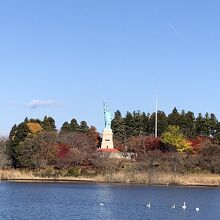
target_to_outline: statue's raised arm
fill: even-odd
[[[110,129],[111,129],[111,124],[112,118],[111,113],[105,103],[104,101],[104,116],[105,124],[105,128]]]

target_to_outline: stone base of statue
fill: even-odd
[[[98,149],[97,152],[100,157],[108,159],[124,159],[131,160],[131,154],[126,152],[121,152],[118,150],[114,148],[113,141],[113,134],[112,129],[108,128],[103,129],[102,140],[101,148]]]
[[[111,128],[106,128],[103,130],[102,139],[101,149],[114,149],[113,142],[113,133]]]

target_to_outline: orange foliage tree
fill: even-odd
[[[35,134],[40,132],[44,129],[42,127],[39,123],[35,122],[28,122],[27,124],[29,131],[33,134]]]

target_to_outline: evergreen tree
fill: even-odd
[[[12,128],[9,135],[9,140],[12,140],[14,137],[17,131],[17,125],[15,124]]]
[[[202,124],[204,124],[204,120],[202,115],[200,112],[197,117],[195,122],[195,126],[196,134],[197,136],[204,135],[203,129],[204,125]]]
[[[126,138],[127,138],[133,135],[134,123],[133,117],[131,113],[129,112],[127,112],[124,121],[125,119],[125,130]]]
[[[141,113],[139,112],[141,111],[134,111],[132,116],[133,118],[133,129],[132,134],[135,136],[143,134],[143,118]]]
[[[165,112],[161,111],[158,111],[157,116],[158,120],[157,120],[158,122],[157,127],[158,125],[157,131],[158,129],[158,135],[160,136],[167,128],[168,124],[167,120],[167,116],[166,116]],[[155,130],[155,111],[150,117],[150,133],[153,134],[154,134]]]
[[[32,119],[27,120],[29,121],[23,121],[26,123],[30,122],[35,123],[37,123],[41,125],[42,123],[43,122],[39,119],[38,118],[36,119],[30,118]]]
[[[113,131],[114,137],[115,138],[120,141],[123,142],[125,138],[125,123],[124,119],[123,119],[120,111],[118,109],[115,113],[114,118],[112,121],[111,127]]]
[[[33,165],[32,158],[36,148],[35,144],[32,138],[26,138],[25,141],[21,142],[19,145],[19,156],[18,154],[19,165],[23,167],[33,167]]]
[[[70,123],[69,126],[71,132],[78,132],[79,130],[79,126],[77,120],[73,118]]]
[[[89,129],[89,128],[86,121],[81,121],[79,127],[79,131],[83,133],[88,133]]]
[[[66,132],[70,131],[70,126],[68,122],[66,122],[68,121],[64,122],[61,128],[61,131]]]
[[[42,126],[45,131],[56,131],[56,129],[55,120],[51,117],[49,117],[45,116],[43,121],[42,122]]]
[[[20,166],[19,155],[20,155],[20,151],[19,144],[24,141],[27,136],[28,136],[29,132],[29,130],[26,122],[23,122],[18,125],[19,126],[14,125],[11,131],[9,136],[9,140],[7,143],[7,152],[12,162],[12,166],[15,167],[15,168]]]
[[[191,138],[195,137],[195,117],[193,112],[189,111],[183,115],[183,120],[184,124],[181,127],[181,129],[186,137]]]
[[[210,134],[209,116],[210,115],[208,113],[206,113],[204,118],[201,113],[199,113],[197,118],[196,119],[195,126],[196,134],[198,135],[205,136],[209,136]]]
[[[185,136],[191,138],[195,136],[195,120],[194,113],[189,111],[187,112],[184,111],[186,110],[182,110],[181,114],[179,116],[179,120],[176,125],[180,127],[181,130]]]
[[[168,115],[168,124],[171,125],[181,126],[180,123],[180,115],[176,107],[174,107],[174,110],[173,108],[172,113]]]
[[[143,126],[142,130],[143,128],[143,133],[144,135],[148,135],[151,134],[150,123],[150,113],[147,114],[147,116],[145,112],[143,112],[141,118],[142,116],[142,128]]]
[[[168,122],[167,117],[165,113],[166,112],[160,111],[158,111],[158,134],[159,136],[163,134],[162,133],[166,130],[168,126]]]
[[[14,139],[15,140],[19,142],[24,141],[27,136],[29,132],[29,130],[26,123],[24,122],[22,122],[22,123],[18,125]]]
[[[16,145],[18,145],[19,144],[17,140],[15,140],[15,136],[17,131],[17,125],[15,124],[12,128],[9,135],[9,140],[7,142],[7,146],[6,153],[11,160],[12,162],[12,166],[14,166],[15,168],[16,162],[16,155],[15,151],[16,149]]]
[[[218,121],[217,120],[216,129],[216,133],[220,132],[220,122]]]
[[[216,133],[217,131],[218,125],[218,121],[214,113],[212,113],[210,114],[209,123],[209,128],[210,134],[209,135],[213,137]]]

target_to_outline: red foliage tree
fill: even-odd
[[[147,136],[146,138],[145,136],[144,145],[147,151],[148,150],[160,150],[161,148],[161,142],[160,138],[156,138],[151,136]]]
[[[207,142],[210,142],[210,138],[203,136],[196,136],[198,137],[189,140],[191,144],[191,146],[193,150],[193,152],[198,153],[199,153],[204,146],[204,144],[205,146]]]
[[[129,138],[126,142],[126,146],[128,147],[128,151],[132,151],[132,152],[136,153],[138,159],[142,160],[148,157],[148,151],[159,150],[161,150],[162,147],[161,142],[159,138],[155,138],[151,136],[144,136],[141,135],[137,136],[133,136]]]
[[[70,146],[69,146],[65,144],[61,143],[62,144],[57,145],[57,150],[58,148],[57,153],[57,157],[60,159],[66,158],[70,151]]]

